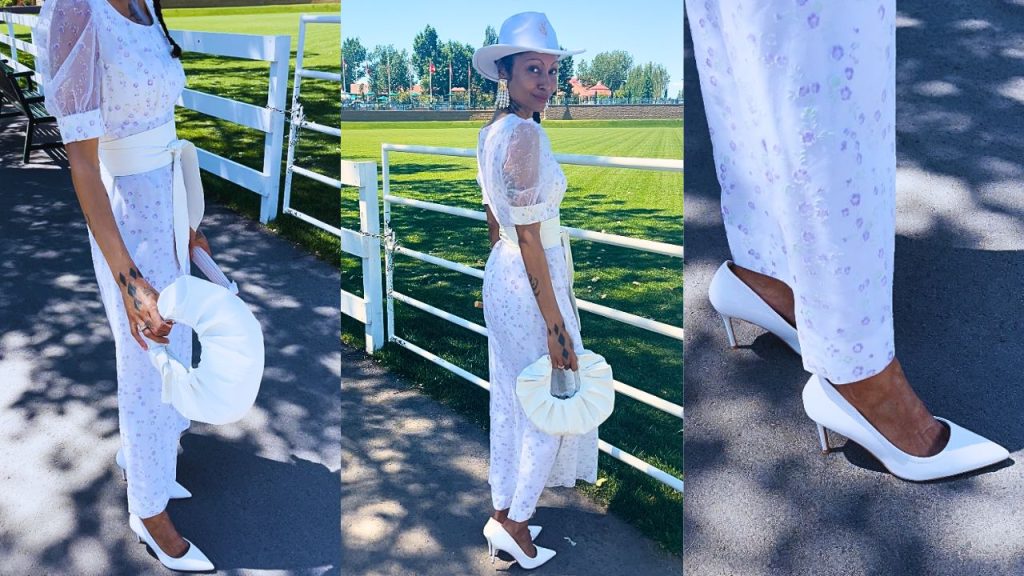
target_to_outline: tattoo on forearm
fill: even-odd
[[[529,281],[534,295],[539,297],[540,291],[539,284],[539,280],[535,277],[533,275],[529,275]]]

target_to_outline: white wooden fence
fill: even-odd
[[[407,341],[396,335],[394,305],[396,300],[486,337],[488,328],[394,290],[393,279],[393,257],[400,255],[455,271],[482,280],[484,275],[483,270],[399,245],[391,225],[391,206],[399,205],[486,222],[486,214],[482,212],[394,195],[390,188],[390,154],[394,152],[471,158],[475,157],[475,150],[469,149],[406,145],[383,143],[382,158],[384,237],[391,240],[385,253],[386,263],[387,334],[388,340],[489,391],[489,382],[420,346]],[[676,172],[683,173],[683,160],[555,154],[556,159],[562,164]],[[595,242],[682,259],[684,251],[682,246],[563,226],[571,238]],[[578,309],[682,341],[685,332],[682,328],[577,298]],[[604,452],[680,492],[684,490],[683,480],[603,440],[599,440],[599,448]],[[683,420],[684,407],[617,380],[614,385],[617,392]]]
[[[363,296],[341,289],[341,312],[365,324],[365,348],[369,354],[380,349],[384,343],[384,328],[381,271],[381,250],[380,217],[377,187],[377,170],[375,162],[363,162],[341,161],[341,181],[344,186],[358,187],[360,226],[359,230],[340,228],[341,253],[357,256],[361,262],[363,285]]]
[[[180,106],[264,133],[263,161],[261,170],[253,169],[226,157],[205,149],[198,149],[200,167],[210,173],[228,180],[261,196],[260,221],[266,223],[277,215],[280,189],[286,97],[290,54],[290,35],[265,36],[173,30],[171,34],[185,51],[212,55],[270,62],[266,106],[259,106],[186,88],[178,102]],[[0,21],[6,25],[6,34],[0,34],[0,43],[9,46],[12,66],[19,70],[29,70],[19,59],[19,50],[36,56],[36,46],[14,37],[15,24],[32,28],[37,22],[37,15],[0,12]]]

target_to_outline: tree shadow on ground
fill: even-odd
[[[346,573],[409,574],[437,575],[460,574],[524,573],[522,569],[502,559],[492,567],[480,531],[487,518],[490,501],[486,480],[487,437],[477,426],[386,373],[358,352],[350,349],[342,352],[343,409],[345,434],[342,443],[346,467],[343,473],[343,561]],[[537,573],[548,574],[679,574],[678,558],[660,552],[637,532],[570,489],[548,489],[532,521],[545,526],[537,544],[555,549],[559,555]]]
[[[65,166],[47,161],[42,153],[34,154],[32,165],[22,166],[13,130],[4,125],[0,138],[0,311],[0,371],[6,374],[0,394],[4,417],[0,422],[0,450],[6,462],[17,462],[6,482],[13,489],[0,496],[0,523],[6,526],[1,544],[6,569],[24,573],[136,574],[154,570],[157,563],[129,538],[124,487],[112,462],[118,439],[114,348],[96,286],[86,229]],[[241,288],[241,295],[263,327],[267,367],[255,408],[239,423],[219,427],[195,424],[183,442],[185,451],[179,460],[179,480],[195,493],[195,499],[170,505],[177,524],[222,568],[238,574],[257,569],[279,569],[305,574],[339,573],[340,480],[337,321],[337,270],[269,235],[257,224],[242,219],[217,206],[209,206],[204,226],[219,264]]]

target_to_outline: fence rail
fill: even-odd
[[[308,120],[303,115],[300,96],[303,78],[311,78],[331,81],[340,83],[342,79],[341,74],[337,73],[309,69],[304,67],[305,40],[307,24],[333,24],[340,25],[340,15],[317,15],[303,14],[300,18],[298,45],[292,95],[292,114],[289,133],[282,212],[337,236],[341,236],[342,232],[339,227],[320,220],[293,207],[291,203],[293,176],[296,174],[328,186],[339,192],[343,185],[340,179],[318,173],[311,169],[296,165],[295,160],[296,147],[302,130],[305,129],[340,138],[341,134],[339,127],[331,127]]]
[[[476,151],[468,149],[383,143],[382,148],[382,161],[384,237],[391,240],[385,252],[386,269],[387,339],[472,383],[489,390],[489,382],[425,349],[398,336],[395,330],[394,301],[401,302],[486,337],[488,333],[487,328],[450,312],[418,300],[394,289],[393,273],[394,257],[400,255],[480,279],[484,276],[483,270],[399,245],[394,240],[391,209],[394,204],[486,222],[484,212],[399,196],[391,193],[390,170],[390,153],[404,153],[472,158]],[[677,160],[556,154],[556,158],[561,164],[675,172],[683,173],[683,161]],[[607,244],[682,259],[684,251],[682,246],[576,228],[564,227],[572,238]],[[577,299],[579,309],[681,341],[684,334],[683,328],[583,300]],[[684,481],[601,439],[598,446],[602,451],[680,492],[684,489]],[[684,419],[684,407],[617,380],[614,384],[617,392],[678,418]]]
[[[179,106],[264,133],[264,149],[262,167],[258,170],[206,149],[198,148],[199,166],[210,173],[239,185],[261,196],[260,220],[265,223],[276,216],[280,189],[284,126],[284,116],[290,56],[290,37],[286,35],[264,36],[176,30],[170,30],[172,37],[186,51],[211,55],[270,62],[268,79],[266,106],[258,106],[187,88],[182,93],[177,103]],[[33,28],[38,20],[38,15],[0,11],[0,22],[6,24],[7,34],[0,34],[0,43],[9,46],[11,66],[21,71],[32,70],[19,61],[19,52],[37,55],[34,44],[15,38],[15,25]]]

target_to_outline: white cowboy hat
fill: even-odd
[[[560,59],[584,52],[584,50],[561,50],[555,32],[544,13],[532,12],[525,12],[511,16],[502,24],[497,44],[482,47],[475,52],[473,58],[473,66],[484,77],[494,81],[499,80],[497,61],[508,55],[526,52],[536,52],[557,55]]]

